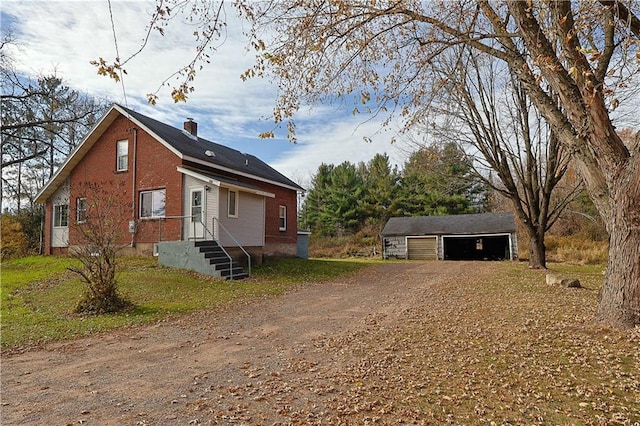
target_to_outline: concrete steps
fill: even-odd
[[[248,278],[248,275],[239,263],[234,261],[230,261],[226,254],[217,242],[213,240],[206,240],[202,241],[196,241],[194,245],[209,263],[221,276],[227,279],[232,279],[236,280]]]

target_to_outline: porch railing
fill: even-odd
[[[233,236],[220,221],[219,219],[214,216],[212,219],[212,228],[216,231],[216,221],[218,225],[236,245],[236,246],[240,248],[247,258],[247,269],[248,269],[247,273],[250,277],[251,273],[251,257],[247,251],[244,248]],[[214,239],[219,240],[214,234]],[[223,246],[220,244],[221,248]]]
[[[180,241],[191,240],[197,241],[200,240],[206,240],[208,235],[217,242],[219,246],[225,255],[229,259],[230,277],[233,278],[233,258],[223,246],[220,242],[220,240],[215,234],[216,226],[215,228],[216,220],[220,228],[226,233],[226,234],[242,251],[247,256],[248,268],[247,274],[251,276],[251,258],[247,251],[242,246],[224,226],[216,217],[212,217],[212,227],[214,231],[209,230],[206,225],[200,219],[196,220],[192,220],[195,216],[165,216],[164,218],[160,219],[158,227],[159,236],[157,241],[162,242],[162,231],[164,220],[180,220]],[[192,228],[192,237],[185,238],[185,229],[184,221],[189,218]],[[199,225],[203,228],[202,237],[198,237],[197,229]]]

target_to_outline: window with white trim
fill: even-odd
[[[234,190],[229,189],[228,192],[228,217],[232,217],[237,218],[238,216],[238,192]]]
[[[158,189],[160,190],[140,191],[140,218],[161,218],[165,216],[165,211],[166,189]]]
[[[68,227],[68,218],[69,204],[64,204],[62,205],[54,205],[54,227]]]
[[[82,197],[80,197],[76,199],[76,222],[78,223],[82,223],[86,222],[87,216],[87,205],[86,198]]]
[[[280,204],[279,209],[279,230],[282,231],[286,231],[286,206]]]
[[[126,171],[128,168],[128,140],[117,141],[117,156],[116,171]]]

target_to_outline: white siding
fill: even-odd
[[[238,218],[228,217],[228,189],[211,184],[191,176],[184,175],[184,186],[183,209],[185,217],[190,214],[190,201],[189,196],[191,189],[208,187],[204,195],[205,210],[203,212],[203,220],[208,230],[213,233],[223,246],[237,246],[233,239],[217,224],[213,226],[213,217],[217,218],[233,237],[243,246],[264,246],[264,235],[265,207],[264,196],[258,195],[236,190],[238,198]],[[189,221],[185,221],[184,236],[189,235],[189,230],[185,227],[189,226]]]
[[[209,185],[210,190],[206,191],[205,201],[206,209],[206,217],[207,221],[206,223],[207,227],[213,232],[216,231],[212,228],[213,224],[213,218],[220,218],[220,187],[213,185]]]
[[[74,215],[71,214],[70,195],[70,183],[68,177],[63,184],[58,188],[51,198],[51,211],[48,213],[51,214],[51,247],[68,247],[69,243],[69,227],[53,227],[54,215],[54,206],[57,205],[65,204],[69,205],[69,222]]]
[[[204,206],[202,220],[205,224],[209,232],[215,233],[215,231],[212,227],[212,218],[217,217],[219,209],[218,210],[219,189],[217,186],[207,183],[191,176],[185,175],[184,178],[184,185],[183,208],[184,216],[190,215],[190,193],[191,189],[201,189],[210,188],[204,191]],[[183,227],[183,235],[188,236],[190,231],[187,227],[191,225],[189,220],[184,220]],[[204,233],[206,238],[210,236],[208,232]]]
[[[265,218],[264,197],[262,196],[240,191],[237,191],[238,201],[238,218],[228,217],[228,211],[227,207],[228,199],[228,189],[224,188],[220,188],[220,210],[219,219],[229,233],[243,246],[264,246],[264,222]],[[219,240],[223,246],[234,246],[236,245],[226,232],[219,230]]]

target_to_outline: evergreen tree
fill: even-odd
[[[330,230],[324,229],[323,222],[323,211],[326,202],[328,187],[330,186],[331,176],[334,166],[323,163],[318,167],[318,170],[312,179],[312,184],[311,188],[306,196],[302,209],[302,223],[313,232],[322,235],[328,235]]]
[[[361,174],[358,173],[356,166],[349,162],[345,161],[333,169],[327,195],[326,203],[321,216],[329,234],[335,236],[340,236],[357,232],[364,222],[364,214],[362,206],[362,200],[364,193],[364,183]]]
[[[486,197],[484,186],[473,175],[473,170],[464,152],[454,144],[450,143],[442,146],[429,146],[423,147],[411,154],[404,166],[397,201],[397,205],[402,214],[410,216],[429,215],[439,215],[471,213],[482,209]]]
[[[370,221],[381,230],[389,218],[400,214],[397,204],[397,194],[399,186],[399,173],[397,168],[392,168],[390,164],[388,155],[384,154],[376,154],[363,169],[365,173],[363,177],[365,190],[362,205],[362,210],[366,219]]]

